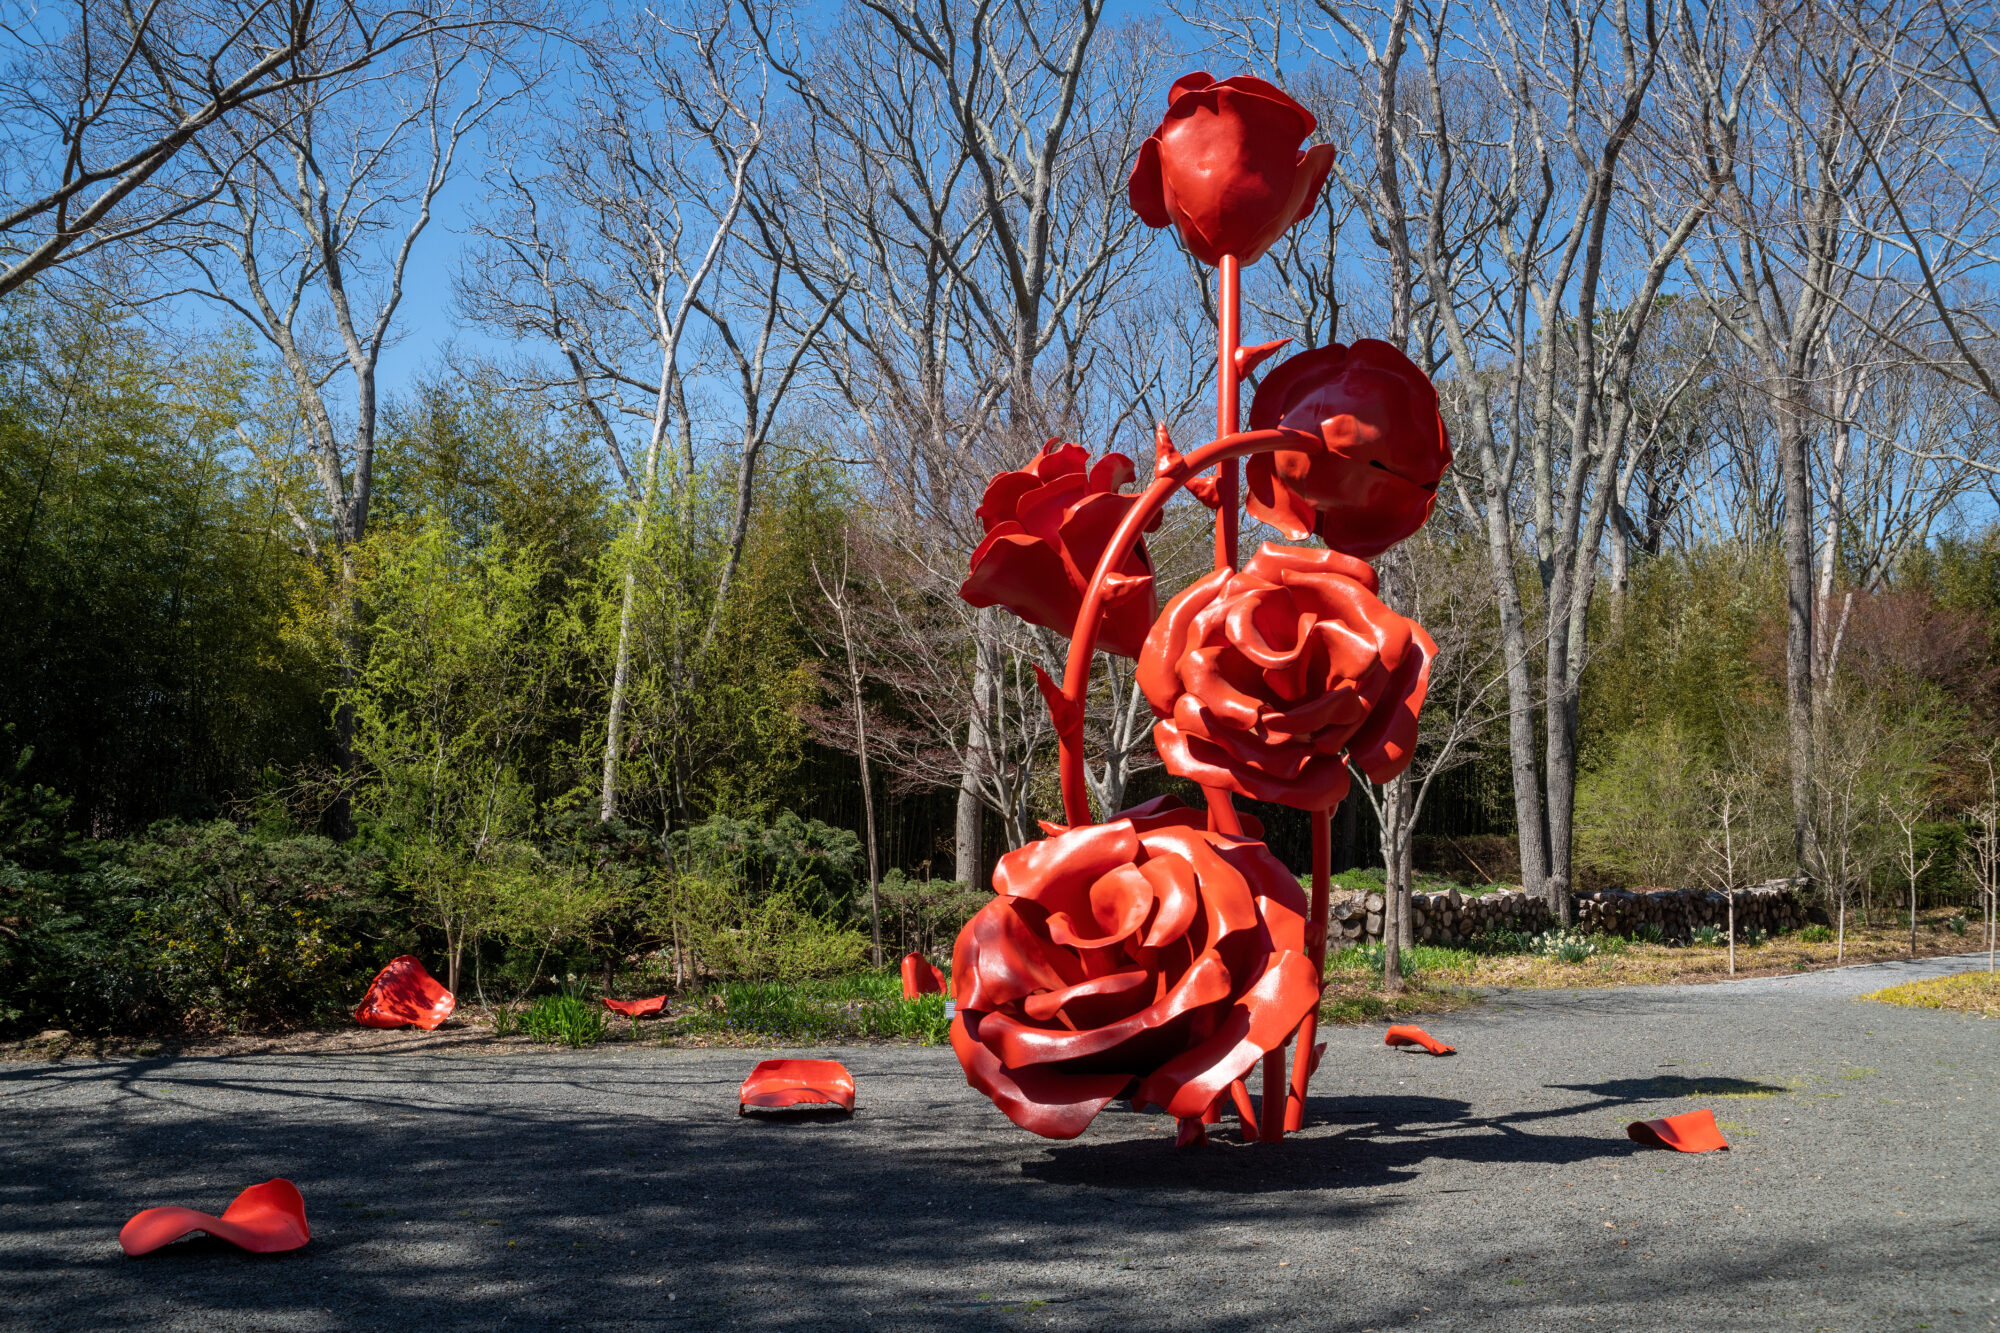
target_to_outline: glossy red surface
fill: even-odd
[[[1300,1125],[1319,1053],[1314,1018],[1324,964],[1330,811],[1347,791],[1349,761],[1378,783],[1408,767],[1436,646],[1420,627],[1384,606],[1364,557],[1386,549],[1425,522],[1449,452],[1432,384],[1397,350],[1371,341],[1302,352],[1267,376],[1252,408],[1252,430],[1240,430],[1240,383],[1286,341],[1243,345],[1241,273],[1313,209],[1333,163],[1332,147],[1301,148],[1318,126],[1304,107],[1264,80],[1194,74],[1174,82],[1163,122],[1144,144],[1127,183],[1132,207],[1150,227],[1175,226],[1191,254],[1216,267],[1216,438],[1184,455],[1158,423],[1153,480],[1136,496],[1119,493],[1133,469],[1119,454],[1091,466],[1080,446],[1049,444],[1023,469],[995,477],[979,511],[987,529],[960,595],[975,606],[1007,605],[1024,619],[1069,634],[1062,681],[1033,665],[1056,734],[1062,822],[1040,821],[1047,838],[1003,857],[993,879],[997,896],[962,929],[953,951],[953,1046],[970,1081],[1019,1125],[1050,1138],[1073,1138],[1115,1097],[1170,1112],[1180,1145],[1198,1146],[1226,1100],[1237,1108],[1245,1139],[1275,1142]],[[1139,658],[1138,683],[1159,719],[1153,737],[1169,771],[1201,787],[1205,812],[1165,799],[1094,824],[1083,750],[1097,647]],[[1183,488],[1214,512],[1214,574],[1180,594],[1155,621],[1152,566],[1141,539]],[[1296,880],[1262,845],[1256,820],[1235,810],[1235,797],[1272,801],[1313,812],[1315,876],[1310,919]],[[1317,531],[1329,551],[1267,546],[1239,570],[1239,462],[1250,460],[1250,511],[1300,538]],[[1263,1066],[1263,1106],[1254,1105],[1245,1078]]]
[[[1316,532],[1334,549],[1363,559],[1377,556],[1419,529],[1431,513],[1439,480],[1453,458],[1432,382],[1404,353],[1384,341],[1359,340],[1350,347],[1333,344],[1297,354],[1272,371],[1257,390],[1249,413],[1252,429],[1287,427],[1319,437],[1318,447],[1257,454],[1247,461],[1247,509],[1296,541]]]
[[[662,995],[634,1000],[618,1000],[604,997],[603,1002],[607,1008],[630,1017],[644,1016],[660,1013],[665,1005],[666,997]]]
[[[975,915],[957,939],[952,974],[957,1008],[950,1035],[970,1082],[1020,1126],[1050,1138],[1074,1138],[1113,1099],[1122,1095],[1180,1118],[1200,1116],[1239,1079],[1287,1039],[1318,998],[1318,984],[1305,950],[1306,899],[1295,878],[1258,842],[1208,832],[1200,812],[1154,808],[1146,816],[1074,828],[1006,855],[995,870],[996,899]]]
[[[944,993],[946,989],[944,974],[920,954],[914,952],[902,958],[900,967],[903,999],[914,999],[921,995]]]
[[[770,1109],[806,1104],[830,1104],[846,1111],[852,1111],[855,1097],[855,1082],[844,1066],[833,1060],[773,1059],[758,1063],[740,1087],[738,1112],[751,1107]]]
[[[1155,133],[1144,142],[1128,182],[1129,203],[1149,227],[1175,226],[1190,254],[1213,267],[1230,255],[1246,266],[1255,263],[1288,228],[1312,214],[1334,162],[1332,145],[1300,149],[1317,127],[1316,118],[1282,90],[1260,79],[1243,75],[1218,82],[1203,71],[1178,78],[1169,90],[1167,110]]]
[[[405,955],[394,959],[375,976],[355,1013],[356,1022],[372,1028],[397,1028],[409,1025],[433,1031],[450,1016],[455,1006],[455,997],[431,976],[416,957]]]
[[[1385,1045],[1401,1047],[1418,1046],[1435,1055],[1447,1055],[1455,1053],[1455,1047],[1444,1044],[1418,1026],[1398,1024],[1389,1027],[1385,1036]]]
[[[1362,561],[1331,551],[1266,544],[1239,575],[1217,570],[1170,601],[1139,658],[1138,683],[1158,719],[1154,740],[1170,773],[1238,795],[1314,811],[1331,810],[1348,791],[1348,758],[1378,783],[1402,773],[1411,760],[1435,645],[1421,628],[1377,599],[1375,573]]]
[[[254,1253],[273,1253],[302,1248],[311,1238],[301,1194],[289,1180],[278,1178],[242,1190],[219,1218],[190,1208],[173,1206],[149,1208],[132,1217],[119,1232],[119,1244],[129,1257],[153,1252],[198,1230]]]
[[[1082,446],[1050,440],[1025,468],[999,474],[989,484],[977,513],[987,534],[971,558],[970,572],[959,593],[973,607],[1004,606],[1029,623],[1069,635],[1081,610],[1084,593],[1117,525],[1138,499],[1118,492],[1137,475],[1131,460],[1121,453],[1108,453],[1092,466]],[[1113,570],[1100,633],[1100,646],[1121,656],[1136,656],[1157,610],[1151,559],[1138,541]]]
[[[1627,1126],[1628,1137],[1641,1144],[1689,1153],[1700,1153],[1728,1149],[1729,1145],[1723,1136],[1711,1110],[1703,1109],[1674,1116],[1653,1120],[1633,1122]]]

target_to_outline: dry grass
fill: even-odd
[[[1987,1018],[2000,1018],[2000,972],[1970,972],[1954,976],[1892,986],[1864,995],[1861,999],[1901,1005],[1972,1013]]]
[[[1605,951],[1578,964],[1524,954],[1478,956],[1465,981],[1472,985],[1534,988],[1584,988],[1713,982],[1730,979],[1727,945],[1670,947],[1652,944],[1599,941]],[[1810,943],[1796,934],[1774,937],[1753,948],[1738,939],[1736,977],[1784,975],[1844,965],[1910,958],[1908,929],[1882,925],[1866,928],[1850,925],[1842,958],[1833,939]],[[1981,945],[1976,929],[1962,936],[1944,929],[1945,912],[1927,920],[1920,914],[1917,957],[1933,957],[1971,952]]]

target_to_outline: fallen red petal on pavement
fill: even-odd
[[[1439,1041],[1417,1025],[1390,1025],[1385,1035],[1385,1044],[1392,1046],[1421,1046],[1435,1056],[1455,1054],[1455,1048]]]
[[[831,1104],[851,1112],[855,1095],[853,1076],[836,1061],[775,1059],[760,1062],[742,1084],[739,1096],[739,1113],[747,1107],[778,1108],[810,1103]]]
[[[1719,1129],[1711,1110],[1703,1109],[1675,1116],[1646,1121],[1635,1121],[1627,1126],[1628,1137],[1644,1145],[1671,1149],[1688,1153],[1702,1153],[1717,1150],[1729,1150],[1729,1145]]]
[[[311,1239],[302,1197],[290,1180],[278,1178],[244,1189],[219,1218],[187,1207],[171,1206],[149,1208],[132,1217],[119,1232],[119,1242],[126,1255],[135,1257],[152,1252],[199,1230],[254,1253],[274,1253],[302,1248]]]
[[[902,995],[904,999],[909,1000],[925,994],[942,993],[946,990],[944,974],[920,953],[912,952],[904,957],[901,962]]]
[[[386,1029],[413,1026],[428,1030],[435,1030],[452,1014],[456,998],[432,977],[417,958],[405,954],[394,959],[375,976],[354,1016],[362,1026]]]

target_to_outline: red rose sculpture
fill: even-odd
[[[1142,146],[1127,186],[1132,207],[1149,227],[1177,226],[1187,250],[1204,263],[1218,266],[1225,255],[1234,255],[1244,267],[1256,262],[1287,229],[1312,213],[1333,164],[1334,148],[1325,144],[1300,152],[1300,144],[1317,129],[1316,117],[1277,87],[1254,77],[1240,76],[1217,82],[1205,71],[1185,75],[1171,86],[1165,117]]]
[[[1378,600],[1375,572],[1363,562],[1335,551],[1283,547],[1266,543],[1240,574],[1218,569],[1171,601],[1148,639],[1139,663],[1138,682],[1158,718],[1154,739],[1169,772],[1209,787],[1311,811],[1331,810],[1350,786],[1343,751],[1375,782],[1400,775],[1412,757],[1435,644],[1421,628]]]
[[[1181,1117],[1202,1115],[1267,1053],[1281,1045],[1316,1004],[1320,985],[1305,947],[1306,900],[1296,878],[1260,843],[1206,831],[1202,814],[1165,799],[1128,812],[1110,823],[1073,828],[1007,854],[994,871],[995,898],[966,924],[955,944],[952,975],[956,1004],[951,1040],[969,1080],[1020,1127],[1062,1140],[1080,1135],[1106,1103],[1121,1095]]]
[[[1126,455],[1109,452],[1092,467],[1081,445],[1050,441],[1024,469],[1001,473],[990,482],[977,512],[987,534],[972,556],[970,573],[959,593],[973,607],[1004,605],[1028,622],[1069,636],[1082,607],[1085,590],[1113,533],[1138,497],[1118,494],[1119,487],[1136,479],[1135,467]],[[1098,645],[1115,654],[1136,658],[1157,610],[1152,563],[1141,540],[1111,577]],[[1146,530],[1158,527],[1157,516]]]
[[[1390,343],[1362,339],[1349,347],[1333,344],[1296,355],[1268,375],[1257,390],[1250,411],[1251,430],[1283,426],[1321,437],[1324,448],[1254,455],[1246,468],[1247,510],[1296,540],[1316,531],[1335,549],[1366,560],[1414,533],[1429,517],[1440,478],[1453,459],[1433,384],[1421,370]]]

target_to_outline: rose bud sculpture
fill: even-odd
[[[1107,1102],[1122,1095],[1188,1120],[1202,1116],[1269,1052],[1283,1044],[1317,1003],[1320,985],[1305,943],[1306,899],[1296,878],[1260,843],[1206,831],[1204,815],[1165,800],[1027,845],[1001,858],[993,878],[997,896],[974,916],[956,939],[952,973],[956,1010],[950,1038],[969,1080],[1019,1126],[1046,1137],[1066,1140],[1083,1132]]]
[[[1050,440],[1024,469],[1001,473],[989,483],[977,513],[987,534],[972,556],[970,572],[959,593],[973,607],[1004,605],[1028,622],[1069,635],[1082,607],[1084,593],[1112,533],[1138,498],[1117,493],[1137,475],[1128,456],[1109,452],[1092,467],[1082,446]],[[1140,540],[1114,571],[1100,632],[1100,645],[1114,654],[1136,658],[1157,611],[1151,560]],[[1158,528],[1157,516],[1146,530]]]
[[[1169,772],[1208,787],[1312,811],[1330,811],[1348,791],[1347,757],[1378,783],[1399,775],[1411,761],[1435,645],[1423,629],[1379,602],[1375,572],[1361,561],[1334,551],[1283,547],[1266,543],[1241,574],[1217,570],[1172,599],[1152,632],[1139,662],[1138,683],[1158,718],[1154,739]]]
[[[1247,510],[1295,540],[1317,531],[1332,548],[1365,559],[1378,555],[1415,532],[1427,520],[1452,453],[1438,410],[1437,392],[1428,377],[1400,351],[1386,342],[1363,339],[1346,348],[1336,343],[1293,356],[1271,372],[1257,389],[1250,411],[1251,429],[1286,426],[1321,438],[1324,448],[1253,455],[1246,465]]]
[[[1312,213],[1332,166],[1334,149],[1329,145],[1299,148],[1317,127],[1316,117],[1277,87],[1255,77],[1239,76],[1218,82],[1203,71],[1177,79],[1169,91],[1168,108],[1157,130],[1143,143],[1127,187],[1132,208],[1149,227],[1176,226],[1189,252],[1206,264],[1218,267],[1226,254],[1250,266],[1290,227]]]

